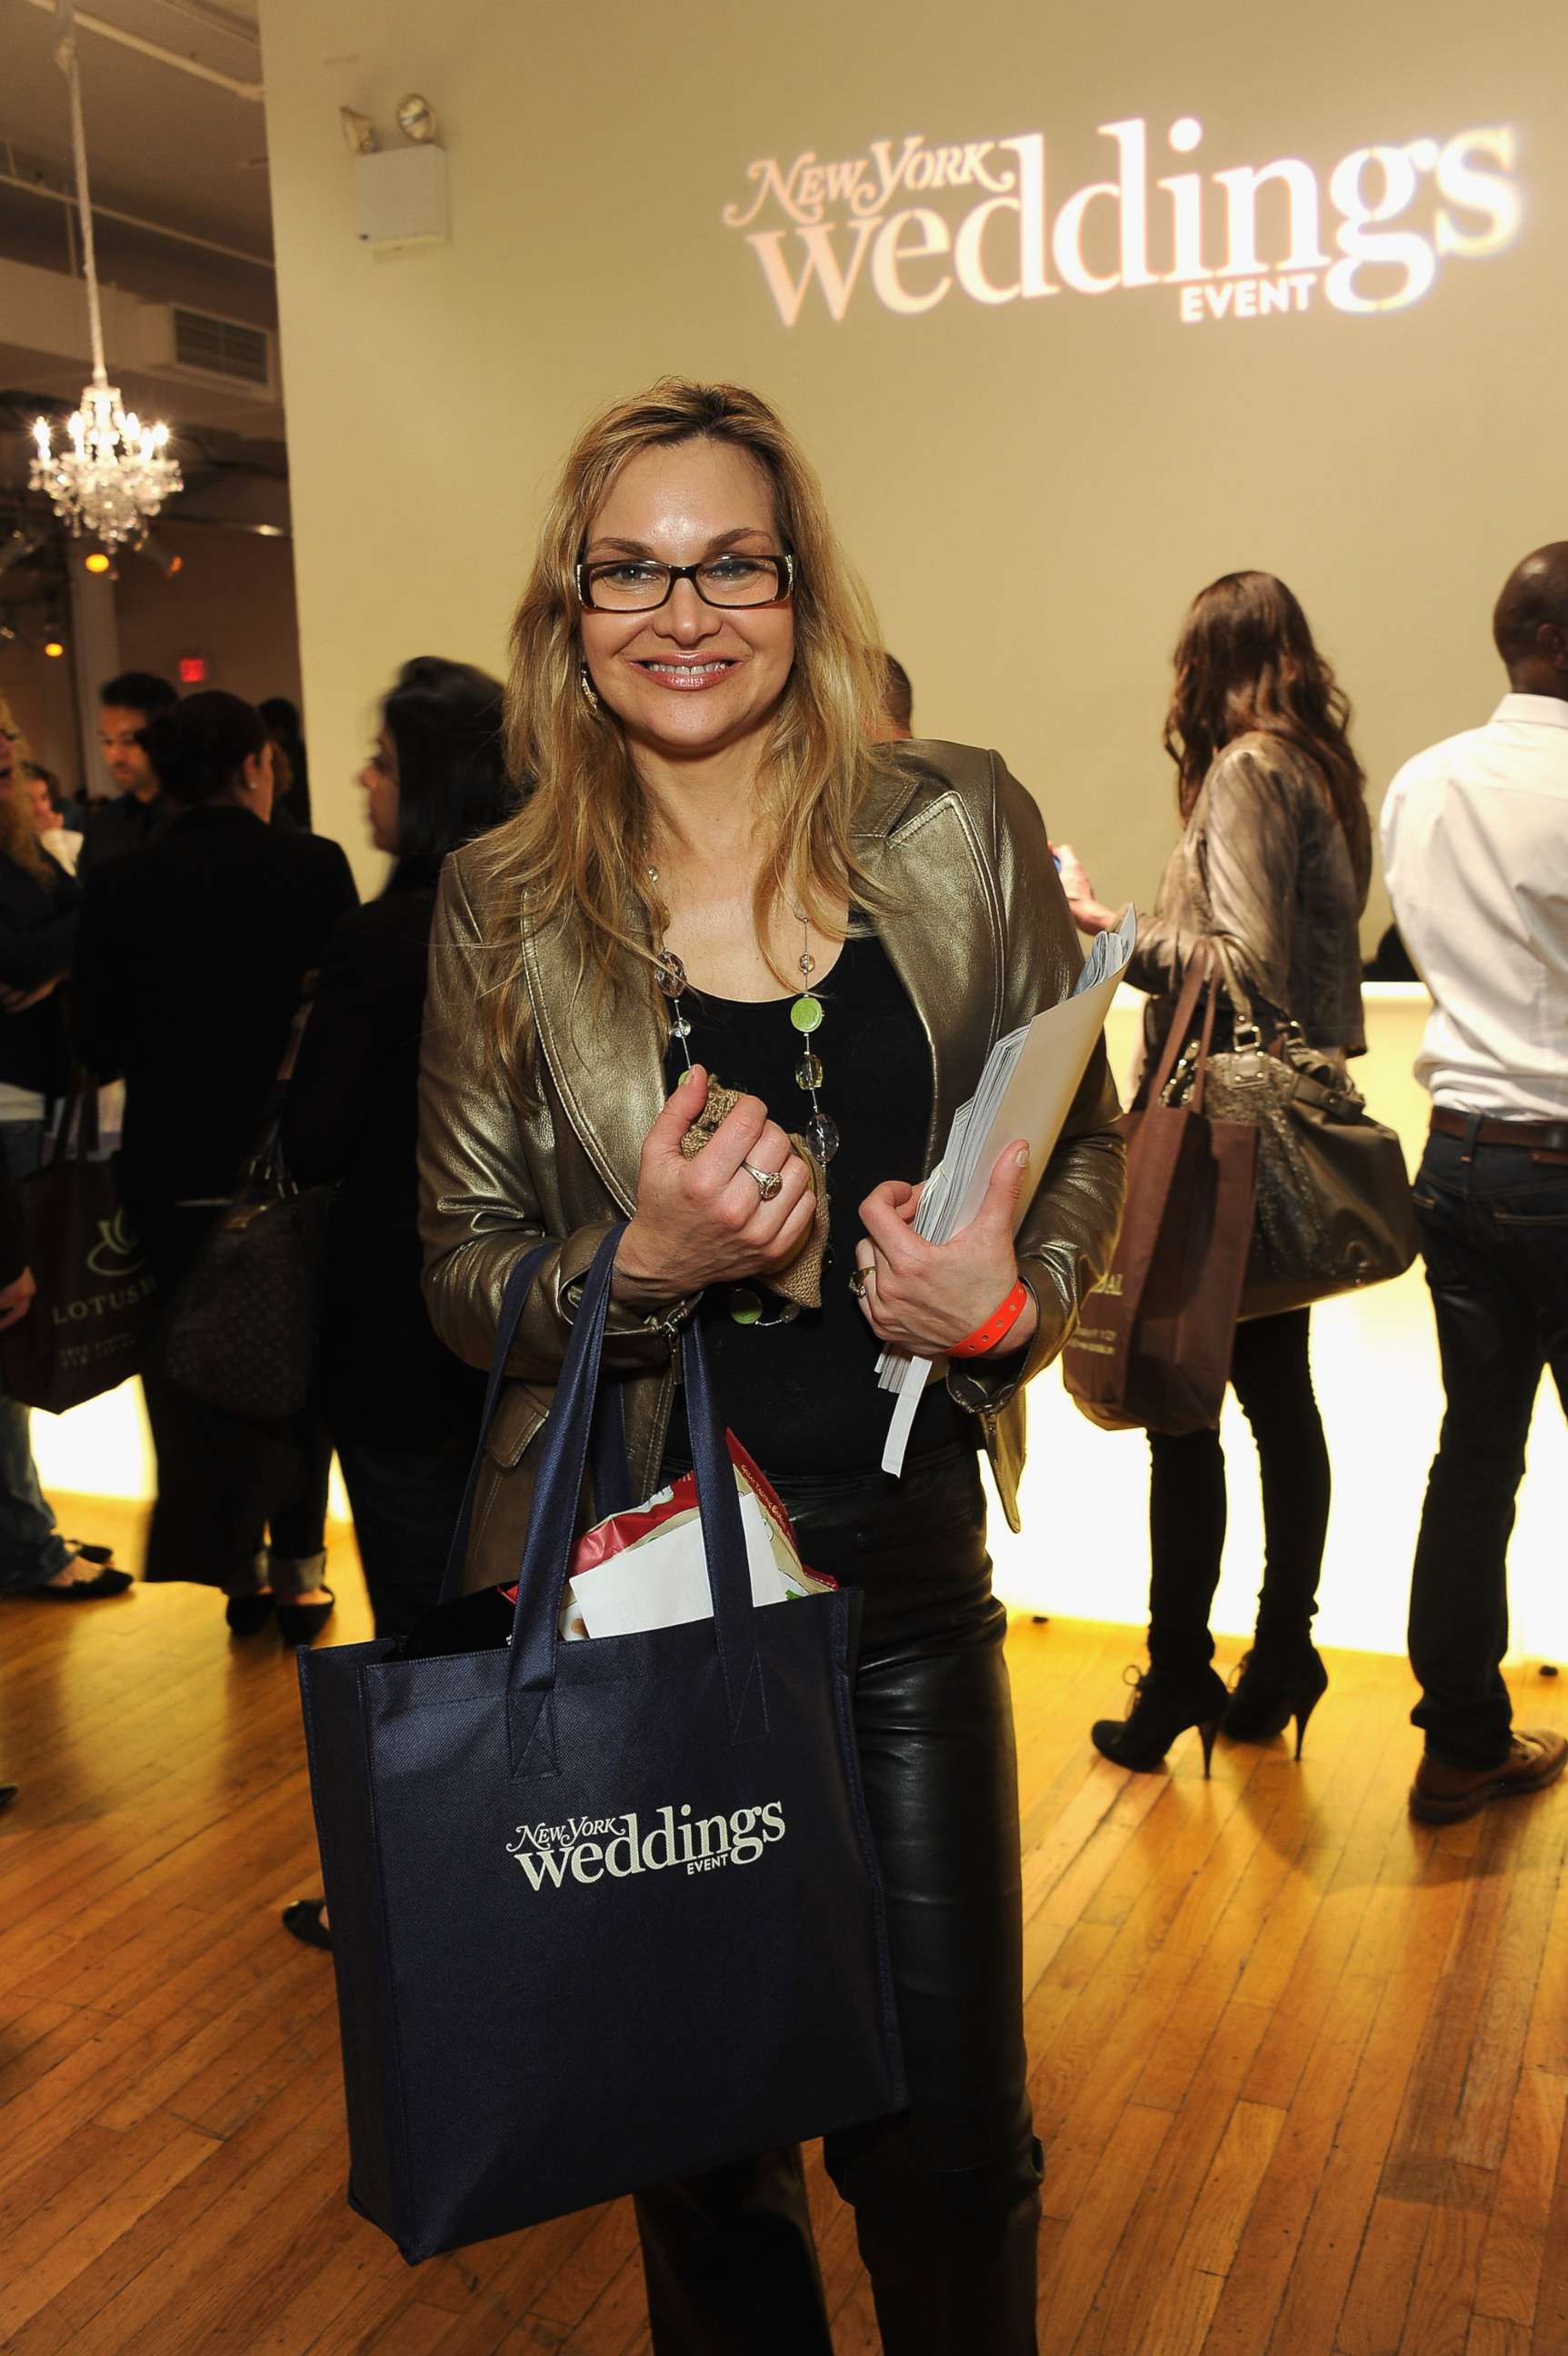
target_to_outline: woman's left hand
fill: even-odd
[[[1050,848],[1074,923],[1080,931],[1090,936],[1113,928],[1118,920],[1115,912],[1099,901],[1087,872],[1071,844],[1052,842]]]
[[[1029,1154],[1024,1141],[1015,1141],[999,1156],[980,1210],[972,1223],[945,1245],[933,1245],[912,1230],[920,1190],[901,1181],[884,1181],[860,1206],[865,1236],[856,1249],[857,1265],[865,1276],[860,1308],[881,1342],[910,1355],[940,1359],[992,1317],[1019,1280],[1014,1244],[1016,1202],[1026,1177]],[[1001,1346],[1008,1354],[1027,1345],[1037,1323],[1038,1308],[1032,1295]]]

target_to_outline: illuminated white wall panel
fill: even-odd
[[[1402,1280],[1323,1305],[1313,1315],[1312,1365],[1333,1467],[1334,1499],[1316,1628],[1320,1642],[1392,1653],[1404,1651],[1409,1574],[1423,1488],[1441,1416],[1442,1394],[1429,1305],[1420,1261]],[[1022,1492],[1024,1531],[1015,1537],[994,1509],[990,1523],[998,1588],[1011,1604],[1035,1612],[1144,1623],[1146,1619],[1148,1446],[1142,1433],[1103,1434],[1078,1413],[1053,1371],[1029,1390],[1030,1451]],[[1539,1399],[1510,1558],[1513,1656],[1568,1661],[1568,1585],[1563,1578],[1562,1530],[1568,1516],[1568,1431],[1549,1378]],[[1369,1052],[1354,1071],[1375,1113],[1399,1129],[1413,1171],[1426,1126],[1427,1100],[1409,1076],[1428,1002],[1415,985],[1368,988]],[[1251,1634],[1263,1552],[1256,1452],[1241,1412],[1229,1398],[1223,1428],[1230,1503],[1228,1538],[1213,1626],[1229,1636]],[[1120,1076],[1132,1071],[1139,1010],[1127,991],[1113,1009],[1110,1036]]]

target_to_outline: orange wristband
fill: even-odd
[[[993,1349],[1003,1340],[1023,1312],[1029,1296],[1026,1283],[1020,1279],[1000,1305],[983,1323],[950,1349],[949,1355],[953,1358],[968,1358],[985,1354]]]

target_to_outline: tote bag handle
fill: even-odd
[[[509,1751],[513,1774],[552,1775],[559,1772],[554,1702],[559,1607],[567,1574],[594,1413],[615,1257],[623,1228],[617,1226],[603,1239],[586,1277],[552,1411],[545,1430],[518,1591],[507,1671]],[[755,1634],[750,1574],[736,1481],[717,1413],[699,1327],[693,1321],[682,1334],[682,1357],[700,1516],[718,1651],[734,1742],[756,1740],[768,1731]]]
[[[534,1248],[515,1266],[504,1288],[486,1396],[480,1418],[478,1440],[449,1549],[438,1601],[445,1605],[461,1595],[475,1502],[489,1432],[527,1300],[539,1269],[554,1246],[547,1240]],[[593,1425],[593,1483],[596,1505],[601,1516],[629,1510],[635,1504],[628,1462],[623,1394],[618,1382],[604,1385]]]
[[[1183,1087],[1190,1072],[1194,1076],[1188,1101],[1190,1110],[1201,1111],[1219,991],[1224,987],[1223,966],[1207,944],[1200,944],[1187,961],[1183,984],[1165,1037],[1162,1055],[1151,1077],[1147,1071],[1137,1093],[1137,1107],[1175,1100],[1176,1091]],[[1197,1043],[1192,1035],[1200,993],[1204,1000]]]
[[[99,1085],[83,1066],[74,1066],[70,1091],[61,1103],[44,1163],[100,1158],[101,1149],[99,1108]]]

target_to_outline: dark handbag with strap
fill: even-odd
[[[1335,1061],[1313,1050],[1294,1021],[1281,1020],[1266,1038],[1231,960],[1226,959],[1225,987],[1235,1012],[1233,1045],[1209,1057],[1204,1101],[1210,1112],[1255,1125],[1259,1142],[1253,1233],[1240,1313],[1244,1320],[1293,1310],[1402,1275],[1417,1256],[1418,1237],[1402,1148],[1395,1131],[1370,1118],[1363,1098]]]
[[[1227,1386],[1251,1234],[1258,1132],[1251,1123],[1216,1116],[1206,1092],[1219,991],[1219,975],[1201,959],[1192,959],[1158,1065],[1149,1073],[1121,1125],[1128,1141],[1127,1188],[1122,1222],[1112,1265],[1090,1295],[1063,1355],[1064,1383],[1082,1413],[1106,1430],[1139,1428],[1172,1435],[1217,1427]]]
[[[339,2003],[350,2153],[349,2201],[415,2259],[900,2109],[905,2099],[883,1913],[851,1715],[859,1594],[844,1589],[789,1605],[756,1608],[735,1481],[696,1323],[682,1334],[683,1367],[713,1617],[688,1624],[575,1644],[556,1638],[597,1396],[618,1227],[606,1237],[586,1277],[544,1436],[509,1642],[422,1658],[390,1639],[301,1654],[297,1663]],[[489,1408],[494,1408],[539,1252],[508,1281],[492,1366]],[[446,1594],[460,1590],[476,1480],[471,1480],[447,1571]]]
[[[289,1176],[281,1145],[281,1126],[286,1090],[309,1011],[308,999],[297,1012],[258,1144],[242,1173],[240,1184],[176,1293],[161,1341],[165,1372],[207,1406],[256,1422],[285,1420],[304,1411],[315,1376],[328,1225],[335,1187],[300,1189]]]
[[[64,1108],[48,1159],[17,1186],[28,1233],[28,1255],[38,1290],[27,1315],[0,1336],[0,1381],[9,1398],[59,1414],[100,1396],[143,1369],[155,1309],[155,1283],[120,1203],[113,1165],[100,1149],[97,1082],[79,1073]]]

